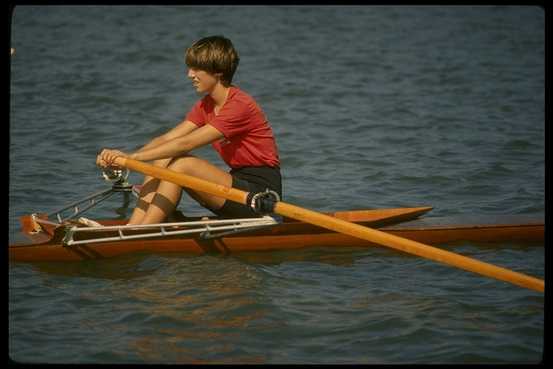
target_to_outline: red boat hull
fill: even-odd
[[[108,258],[135,252],[168,253],[186,253],[190,254],[256,252],[299,249],[310,247],[372,247],[376,244],[349,236],[332,232],[304,223],[285,220],[286,222],[267,229],[208,240],[201,239],[196,235],[184,235],[159,238],[126,240],[65,246],[61,243],[65,231],[60,228],[43,231],[33,235],[27,234],[30,242],[9,246],[9,259],[16,261],[74,261],[92,259]],[[366,211],[333,213],[338,217],[419,242],[434,245],[461,241],[480,242],[519,242],[544,243],[544,223],[542,218],[498,218],[476,223],[461,222],[445,218],[427,218],[410,221],[432,208],[408,208],[411,210],[401,209],[386,209]],[[104,225],[122,225],[126,221],[102,221]],[[87,238],[86,232],[82,237]]]

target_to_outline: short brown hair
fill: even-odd
[[[238,54],[230,40],[222,36],[209,36],[201,39],[197,41],[190,47],[186,50],[185,63],[190,68],[203,70],[211,74],[220,73],[222,74],[221,82],[228,87],[231,83],[235,72],[239,63],[239,58]]]

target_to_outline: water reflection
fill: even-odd
[[[174,258],[166,259],[165,270],[156,273],[142,283],[135,283],[127,288],[121,290],[120,299],[130,302],[135,312],[139,312],[128,324],[135,327],[141,327],[129,344],[129,348],[147,362],[192,363],[218,362],[263,363],[264,359],[258,355],[250,356],[242,346],[240,331],[256,329],[257,322],[262,321],[268,311],[263,306],[263,295],[259,293],[263,283],[263,277],[253,267],[228,258],[210,257],[193,258]]]

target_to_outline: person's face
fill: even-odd
[[[210,93],[219,81],[219,78],[215,75],[213,75],[205,71],[197,69],[189,68],[188,71],[188,78],[191,79],[192,83],[194,87],[198,93]]]

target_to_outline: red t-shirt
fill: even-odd
[[[214,101],[208,94],[198,101],[185,118],[200,127],[209,123],[223,134],[224,138],[211,144],[223,159],[232,169],[248,166],[267,166],[274,167],[280,165],[277,147],[272,130],[265,115],[253,98],[235,86],[231,86],[226,102],[216,115],[214,111]]]

